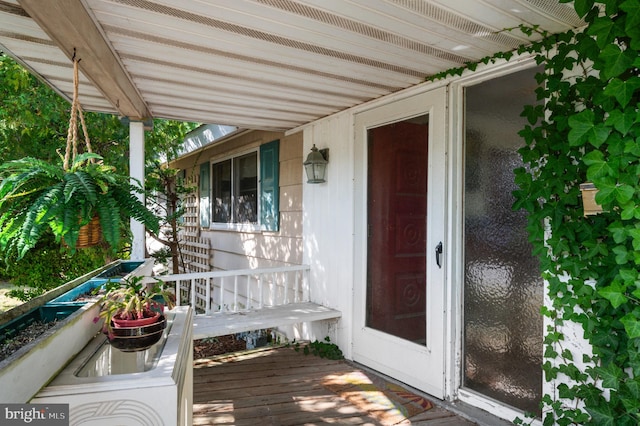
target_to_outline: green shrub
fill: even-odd
[[[10,296],[25,301],[100,267],[104,265],[110,261],[108,248],[99,247],[79,249],[73,254],[56,244],[52,235],[47,235],[34,249],[26,253],[22,259],[16,260],[16,255],[10,255],[4,258],[4,263],[0,271],[3,279],[18,287],[10,292]]]

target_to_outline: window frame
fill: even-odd
[[[263,230],[263,225],[261,222],[261,205],[260,201],[261,187],[260,172],[261,168],[260,157],[260,146],[256,148],[209,160],[209,196],[210,222],[208,227],[204,227],[205,229],[238,231],[249,232],[259,232]],[[238,184],[237,179],[238,175],[235,166],[236,160],[255,153],[256,159],[256,223],[224,222],[215,222],[214,209],[213,204],[215,200],[214,189],[214,165],[229,161],[231,165],[231,195],[230,206],[233,219],[234,210],[233,206],[235,201],[236,196],[235,192]]]

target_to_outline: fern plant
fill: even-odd
[[[85,153],[77,156],[68,169],[31,157],[10,161],[0,165],[0,249],[15,251],[19,259],[35,245],[47,230],[51,230],[57,241],[75,250],[81,226],[88,224],[94,216],[98,216],[104,240],[115,250],[119,244],[121,236],[121,224],[130,216],[143,223],[152,232],[157,233],[159,225],[157,217],[136,197],[136,193],[141,193],[140,185],[132,184],[129,177],[116,173],[115,168],[102,163],[102,157],[93,153]]]

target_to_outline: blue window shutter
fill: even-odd
[[[260,191],[261,223],[264,230],[271,231],[278,231],[279,227],[279,139],[260,146]]]
[[[211,212],[210,191],[210,165],[208,162],[200,165],[200,177],[199,188],[200,192],[199,201],[200,227],[209,227],[210,225]]]

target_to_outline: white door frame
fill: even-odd
[[[447,270],[447,288],[452,289],[447,295],[448,322],[446,341],[452,343],[448,345],[449,352],[446,357],[446,378],[447,400],[459,400],[489,412],[499,417],[512,420],[523,413],[471,390],[462,388],[463,370],[463,320],[464,260],[464,212],[463,208],[464,182],[464,89],[469,86],[522,70],[536,66],[535,59],[530,56],[524,56],[518,59],[496,65],[455,80],[450,84],[449,101],[448,134],[449,132],[447,179],[449,183],[448,206],[450,225],[447,230],[447,238],[449,242],[449,257],[455,261],[445,263]]]
[[[447,91],[446,86],[429,90],[356,114],[354,118],[355,133],[355,218],[361,218],[354,225],[355,256],[354,277],[353,359],[440,398],[445,398],[445,355],[447,351],[446,334],[446,265],[448,261],[446,234],[447,224],[446,217],[446,113]],[[427,315],[433,315],[432,322],[427,322],[435,332],[427,334],[427,345],[423,347],[364,326],[366,319],[367,237],[367,156],[366,129],[426,114],[429,114],[429,159],[428,170],[429,176],[438,175],[443,177],[444,182],[429,182],[429,192],[445,201],[439,208],[431,205],[426,225],[430,231],[427,236],[427,282],[439,282],[439,286],[434,286],[427,298]],[[428,372],[420,373],[416,371],[409,373],[375,359],[379,354],[388,359],[393,356],[391,347],[403,352],[403,357],[427,357],[431,360]],[[377,353],[373,357],[358,348],[364,347],[363,342],[375,339],[379,342],[389,342],[389,345],[380,345],[374,349]],[[442,258],[442,269],[432,266],[435,262],[434,249],[436,240],[442,242],[445,248]],[[401,363],[409,358],[401,359],[396,357]],[[425,381],[425,375],[431,376]]]

